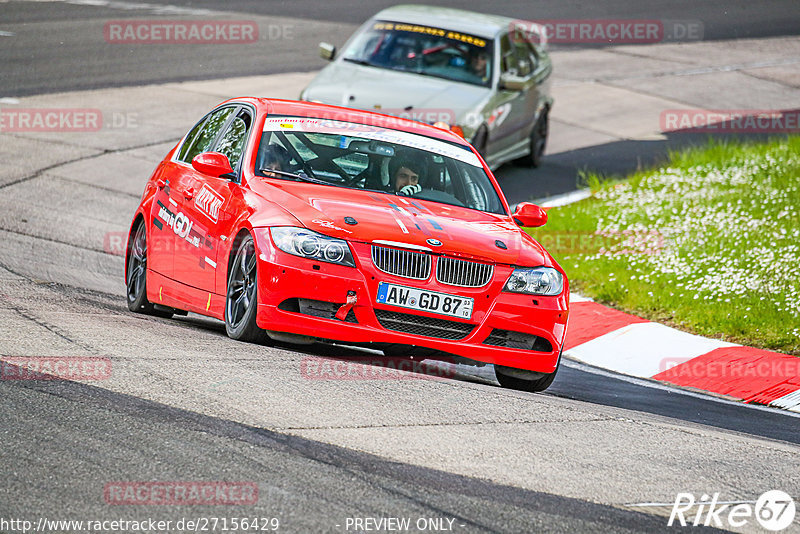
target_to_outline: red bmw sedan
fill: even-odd
[[[224,320],[229,337],[244,341],[259,341],[267,336],[284,341],[317,340],[379,347],[389,354],[407,353],[435,357],[454,357],[461,363],[493,364],[498,381],[504,386],[531,391],[545,390],[552,382],[559,366],[568,317],[569,293],[566,274],[543,247],[519,226],[543,226],[547,214],[536,205],[523,203],[512,213],[493,175],[479,154],[456,133],[405,119],[319,104],[247,97],[225,101],[202,118],[166,156],[149,179],[131,225],[126,256],[127,301],[131,311],[167,316],[192,312]]]

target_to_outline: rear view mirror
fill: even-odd
[[[381,143],[375,140],[367,141],[350,138],[346,139],[344,148],[362,153],[379,156],[390,157],[395,155],[395,150],[393,146]]]
[[[512,215],[513,219],[519,226],[530,227],[540,227],[547,223],[548,217],[546,211],[538,205],[530,203],[524,202],[518,205],[516,210]]]
[[[233,177],[233,171],[227,156],[218,152],[205,152],[194,157],[192,161],[192,167],[198,172],[215,177]]]
[[[319,53],[320,57],[329,61],[334,59],[336,51],[336,47],[330,43],[320,42],[319,45]]]

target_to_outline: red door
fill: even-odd
[[[187,172],[184,189],[180,192],[182,199],[181,213],[183,217],[182,223],[176,231],[177,242],[174,266],[175,279],[192,287],[213,293],[218,290],[215,285],[221,229],[225,227],[228,215],[226,211],[228,206],[231,193],[231,183],[228,179],[204,176],[194,171],[190,180]]]
[[[175,197],[173,172],[174,164],[170,162],[161,166],[159,173],[156,179],[157,189],[151,209],[150,218],[152,223],[148,231],[148,269],[149,269],[171,279],[174,275],[173,263],[175,243],[175,236],[172,227],[177,204]]]
[[[234,171],[233,175],[220,177],[205,175],[189,166],[187,171],[182,175],[180,190],[178,194],[182,216],[181,223],[176,229],[176,249],[174,271],[176,280],[191,287],[212,293],[222,293],[225,289],[215,287],[217,268],[225,269],[227,265],[221,265],[218,251],[222,232],[230,224],[228,209],[232,188],[240,187],[231,181],[237,174],[252,121],[251,114],[247,109],[238,108],[223,125],[215,141],[203,150],[218,152],[226,156]],[[209,306],[212,301],[209,294]]]

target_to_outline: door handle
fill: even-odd
[[[166,185],[166,180],[162,178],[158,178],[156,184],[158,189],[163,189]]]
[[[194,195],[194,188],[190,188],[185,190],[184,191],[184,197],[187,199],[192,199]]]

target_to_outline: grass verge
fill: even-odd
[[[636,173],[623,181],[611,182],[594,175],[587,178],[594,192],[590,199],[550,210],[546,227],[526,229],[546,247],[567,272],[573,290],[623,310],[705,336],[800,355],[800,135],[759,143],[710,142],[705,146],[671,154],[668,164],[658,169]]]

